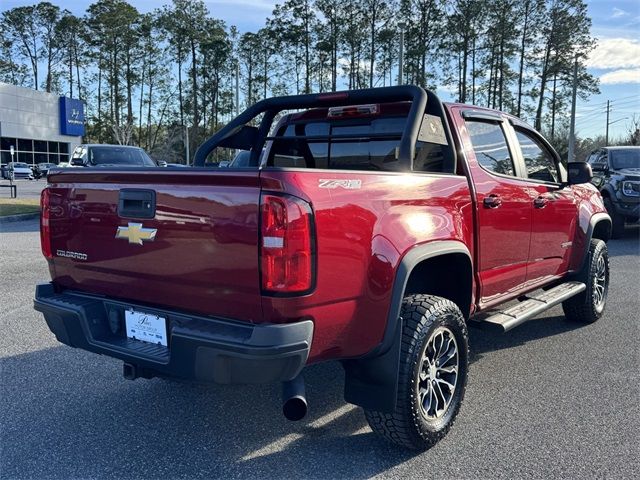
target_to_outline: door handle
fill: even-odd
[[[547,197],[541,196],[536,197],[533,202],[535,208],[543,208],[549,203],[549,199]]]
[[[498,208],[502,203],[502,201],[499,195],[493,194],[489,195],[483,199],[483,203],[485,207],[490,208]]]

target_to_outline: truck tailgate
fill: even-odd
[[[261,321],[260,283],[258,265],[258,220],[260,193],[258,170],[243,172],[182,169],[115,171],[97,171],[93,169],[71,169],[49,175],[51,243],[53,257],[50,262],[51,275],[56,286],[147,304],[254,322]],[[135,218],[138,198],[153,199],[155,206],[154,218]],[[131,199],[123,205],[122,198]]]

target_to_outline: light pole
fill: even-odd
[[[404,51],[404,30],[406,27],[406,23],[401,21],[397,24],[400,30],[399,43],[399,53],[398,76],[398,85],[403,85],[403,72],[404,54],[403,49]]]

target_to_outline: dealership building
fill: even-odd
[[[55,163],[68,162],[70,154],[77,145],[81,144],[84,133],[84,103],[79,100],[0,82],[0,164],[5,165],[11,161],[28,163],[30,165],[41,163]]]

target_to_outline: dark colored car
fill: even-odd
[[[563,164],[558,154],[538,132],[514,116],[481,107],[443,103],[434,93],[412,85],[334,93],[272,98],[253,105],[200,146],[191,169],[63,169],[52,172],[42,194],[41,243],[52,280],[36,287],[35,306],[61,343],[123,360],[124,378],[176,377],[223,384],[279,382],[283,388],[283,414],[296,421],[308,411],[301,372],[306,365],[338,360],[345,369],[345,401],[362,406],[371,429],[393,442],[411,449],[427,449],[446,435],[463,402],[469,363],[468,326],[473,323],[496,333],[507,331],[561,303],[568,320],[595,323],[605,312],[609,278],[607,247],[611,223],[585,162]],[[247,150],[245,168],[205,168],[205,161],[217,148]]]
[[[84,144],[78,146],[73,152],[70,162],[70,166],[75,167],[155,167],[159,165],[141,148],[133,146],[93,144]]]
[[[619,146],[615,147],[605,147],[595,150],[588,156],[587,161],[591,166],[594,174],[593,182],[602,194],[605,206],[612,220],[612,238],[620,238],[624,232],[625,222],[637,222],[640,218],[640,146]]]
[[[48,172],[51,168],[55,168],[57,165],[54,163],[39,163],[32,169],[33,171],[34,176],[38,179],[47,176]]]

